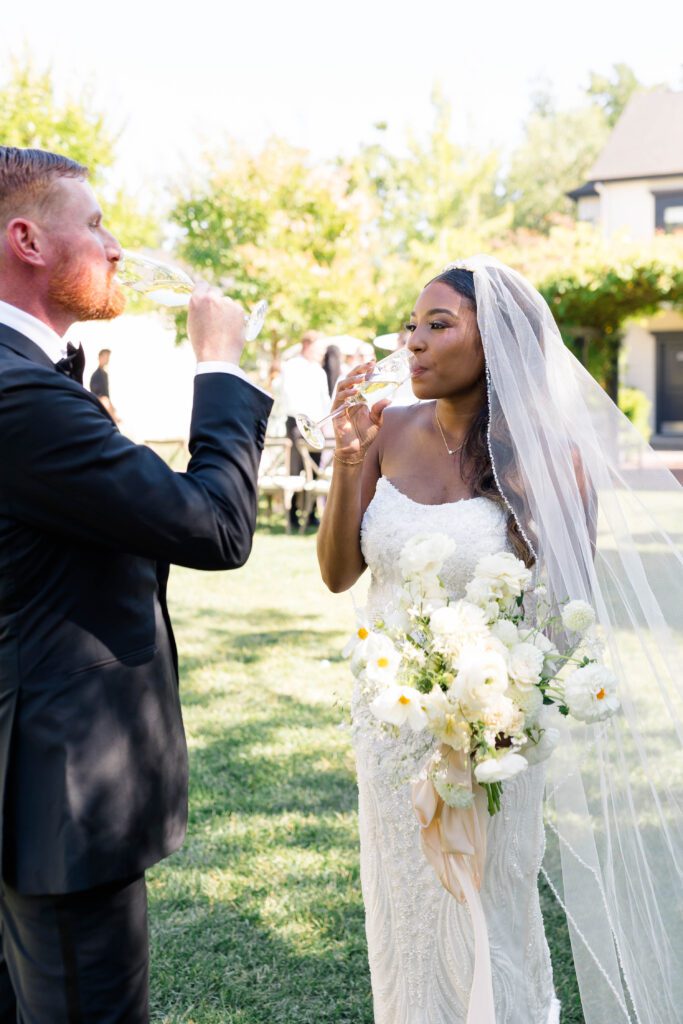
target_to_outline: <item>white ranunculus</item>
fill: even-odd
[[[404,546],[399,557],[399,567],[404,578],[428,576],[434,576],[438,574],[445,560],[455,552],[456,548],[455,542],[445,534],[430,533],[414,535]]]
[[[508,752],[497,758],[490,758],[479,763],[474,770],[475,777],[480,784],[485,784],[497,782],[503,782],[515,776],[528,767],[528,761],[520,755],[513,752]]]
[[[526,722],[530,723],[534,721],[543,705],[543,696],[540,689],[536,686],[529,687],[523,689],[513,685],[508,687],[507,694],[523,714]]]
[[[500,608],[498,601],[501,595],[495,592],[490,585],[489,581],[484,579],[479,579],[475,577],[466,587],[466,597],[468,601],[480,607],[484,612],[488,622],[495,622],[498,618],[500,614]]]
[[[469,713],[474,714],[480,711],[488,704],[492,703],[495,696],[503,694],[508,684],[507,668],[503,656],[497,651],[483,645],[472,645],[462,650],[459,659],[459,670],[453,689],[458,698]]]
[[[520,638],[520,633],[517,626],[509,620],[505,619],[500,619],[490,627],[491,634],[503,643],[507,648],[511,648],[519,642]]]
[[[572,600],[563,609],[561,614],[563,624],[568,631],[584,634],[595,622],[595,613],[593,609],[589,604],[582,600]]]
[[[423,706],[423,694],[411,687],[392,684],[383,689],[370,704],[371,711],[379,720],[396,726],[401,726],[407,723],[413,731],[417,732],[423,729],[427,724],[427,716]]]
[[[524,723],[512,700],[507,695],[494,695],[490,702],[486,704],[481,713],[481,719],[487,731],[491,733],[494,739],[499,733],[512,734],[522,728]]]
[[[531,580],[531,572],[526,567],[523,562],[510,552],[500,552],[496,554],[485,556],[477,563],[475,570],[475,577],[488,583],[492,590],[501,598],[505,600],[519,597],[527,588]]]
[[[437,609],[447,605],[447,593],[437,575],[417,577],[405,580],[402,586],[400,596],[400,608],[404,610],[409,619],[432,614]]]
[[[385,685],[394,683],[401,659],[400,652],[388,637],[382,634],[372,632],[365,642],[364,657],[364,671],[367,679],[377,684]]]
[[[616,693],[617,679],[608,667],[597,662],[577,669],[569,675],[564,684],[564,698],[571,715],[580,721],[589,722],[601,721],[614,715],[620,706]]]
[[[440,741],[458,750],[469,752],[470,742],[470,732],[468,724],[464,719],[455,701],[437,685],[427,694],[423,695],[423,706],[427,716],[429,728]]]
[[[528,689],[535,686],[539,683],[543,668],[544,658],[543,652],[534,645],[524,642],[516,645],[510,650],[508,661],[508,672],[511,678],[519,689]]]
[[[528,743],[522,748],[522,754],[530,765],[538,764],[548,759],[552,754],[558,745],[560,740],[560,729],[550,726],[539,731],[539,738],[536,740],[530,739]]]

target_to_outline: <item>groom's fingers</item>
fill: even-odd
[[[201,282],[195,288],[191,296],[188,311],[188,333],[198,362],[207,361],[224,361],[238,363],[244,346],[245,317],[242,307],[236,302],[222,295],[219,290]]]

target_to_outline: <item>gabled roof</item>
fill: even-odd
[[[599,193],[593,182],[587,182],[582,186],[566,193],[569,198],[576,201],[580,198],[594,196],[598,196]]]
[[[661,89],[649,92],[635,93],[630,100],[588,175],[589,182],[683,174],[683,92],[675,92]]]

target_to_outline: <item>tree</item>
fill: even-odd
[[[602,112],[609,127],[613,127],[620,117],[634,92],[643,88],[634,71],[627,64],[619,63],[613,66],[611,75],[601,75],[591,72],[587,93]]]
[[[555,217],[572,215],[574,206],[565,193],[583,183],[592,164],[606,141],[609,131],[606,120],[601,110],[593,105],[570,111],[537,111],[532,113],[526,123],[524,141],[512,155],[506,186],[508,197],[514,205],[514,226],[540,231],[549,231]]]
[[[372,197],[353,187],[345,167],[314,164],[308,152],[273,137],[257,155],[232,143],[225,151],[206,155],[203,164],[207,169],[201,180],[190,181],[178,188],[171,218],[181,231],[178,254],[194,267],[248,307],[260,298],[268,299],[270,306],[264,334],[272,353],[308,328],[318,328],[330,333],[374,334],[373,319],[374,285],[382,264],[373,248],[372,226],[379,216]]]
[[[568,344],[616,403],[619,389],[619,357],[624,323],[630,319],[654,314],[664,302],[683,309],[683,240],[676,236],[657,236],[648,245],[608,242],[590,225],[580,224],[572,228],[555,228],[547,237],[519,233],[513,250],[499,254],[532,280],[546,299]],[[577,338],[583,338],[583,343],[577,351]]]
[[[483,152],[457,144],[453,138],[454,132],[452,108],[439,87],[435,87],[432,96],[433,122],[424,138],[412,133],[407,137],[405,153],[393,153],[380,140],[362,148],[351,164],[352,179],[355,186],[374,195],[380,204],[380,220],[378,226],[388,247],[405,255],[409,253],[413,242],[429,245],[435,242],[443,230],[477,231],[482,223],[507,213],[498,191],[500,158],[496,151]],[[382,132],[387,125],[378,125]]]
[[[506,183],[506,194],[514,206],[514,225],[547,233],[559,216],[575,216],[575,205],[566,197],[568,192],[584,183],[595,160],[633,92],[642,87],[632,69],[624,64],[616,64],[610,77],[592,73],[586,93],[589,103],[569,110],[559,110],[547,87],[537,90],[532,99],[532,108],[525,126],[523,141],[512,155]]]
[[[51,71],[38,71],[29,57],[11,61],[9,78],[4,85],[0,84],[0,137],[4,145],[56,151],[89,167],[91,174],[91,182],[98,193],[110,230],[128,246],[157,245],[160,232],[153,218],[141,211],[124,190],[114,185],[111,172],[115,164],[117,136],[107,125],[104,116],[95,110],[90,97],[77,101],[69,97],[62,103],[57,102]]]

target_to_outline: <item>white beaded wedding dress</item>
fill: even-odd
[[[465,1024],[473,964],[473,935],[468,909],[442,887],[420,848],[419,828],[411,803],[410,784],[397,785],[397,779],[414,776],[430,750],[423,736],[406,730],[398,741],[380,736],[358,687],[353,698],[353,729],[358,771],[361,872],[376,1024]],[[555,999],[550,959],[539,903],[537,878],[544,847],[542,812],[544,766],[539,764],[505,783],[501,811],[488,822],[486,871],[481,895],[490,941],[496,1024],[559,1024],[559,1005]],[[460,598],[479,558],[508,547],[504,512],[485,497],[438,505],[423,505],[408,498],[385,478],[379,478],[376,493],[365,514],[361,531],[362,551],[372,574],[368,612],[375,617],[390,601],[393,588],[401,583],[398,566],[401,549],[414,533],[435,532],[448,534],[457,543],[456,553],[445,562],[442,578],[451,596]]]

